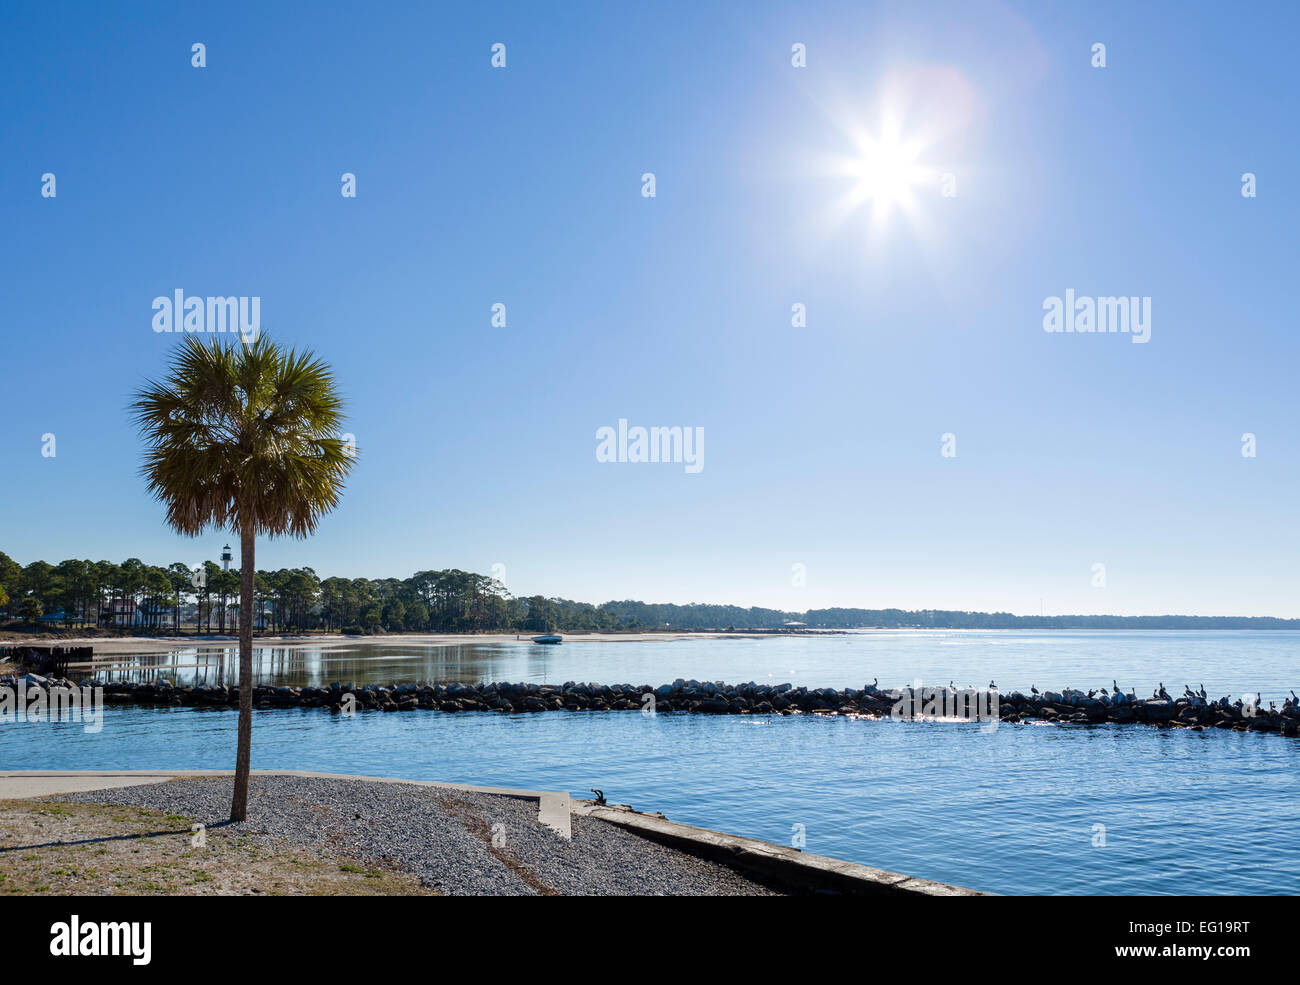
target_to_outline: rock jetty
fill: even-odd
[[[537,713],[551,711],[653,711],[657,713],[784,715],[803,713],[863,716],[877,718],[954,717],[950,712],[932,713],[932,709],[969,708],[973,714],[958,713],[956,717],[994,717],[1005,723],[1038,720],[1066,725],[1116,723],[1199,729],[1216,728],[1300,735],[1300,701],[1287,699],[1281,707],[1262,707],[1256,696],[1212,699],[1190,692],[1176,699],[1162,690],[1149,700],[1121,692],[1067,690],[1030,693],[945,688],[883,689],[874,684],[846,689],[797,687],[790,684],[731,684],[680,679],[662,686],[568,682],[561,685],[526,683],[356,685],[339,681],[326,686],[256,686],[253,703],[258,709],[315,708],[338,713],[348,711],[408,712],[422,710],[449,712]],[[215,684],[175,685],[166,679],[153,682],[78,681],[77,687],[103,687],[104,702],[230,709],[238,704],[238,688]],[[0,679],[0,686],[14,687],[19,681],[46,687],[74,686],[72,681],[13,675]]]

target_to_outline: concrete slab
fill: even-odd
[[[53,777],[17,776],[0,774],[0,799],[22,799],[57,794],[63,794],[110,788],[152,784],[168,780],[173,777],[158,775],[134,776],[71,776]]]
[[[542,793],[539,800],[539,822],[550,828],[566,840],[571,840],[571,800],[567,792],[560,793]]]
[[[151,771],[0,771],[0,799],[17,799],[164,782],[183,777],[221,778],[234,776],[233,770],[155,770]],[[571,838],[569,794],[418,780],[295,770],[251,770],[252,776],[289,776],[417,785],[449,790],[535,800],[539,801],[539,822],[566,838]]]

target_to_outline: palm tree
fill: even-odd
[[[150,381],[135,394],[132,412],[147,446],[142,472],[152,494],[165,505],[167,523],[180,533],[195,537],[209,527],[228,529],[240,538],[239,677],[238,741],[231,821],[246,819],[250,757],[253,689],[252,632],[256,536],[290,535],[304,539],[337,504],[354,459],[350,445],[341,438],[342,406],[331,369],[310,352],[285,351],[262,333],[254,343],[208,344],[187,335],[166,381]]]

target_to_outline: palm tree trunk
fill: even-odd
[[[246,521],[241,532],[241,552],[239,630],[239,705],[237,755],[230,821],[239,822],[246,820],[250,764],[253,692],[252,645],[252,627],[255,561],[255,534],[251,521]]]

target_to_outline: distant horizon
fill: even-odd
[[[936,606],[915,607],[850,605],[810,606],[803,609],[789,609],[732,602],[702,601],[649,601],[628,596],[608,597],[598,601],[575,599],[561,593],[530,592],[518,595],[497,581],[505,595],[515,599],[541,598],[573,605],[600,608],[634,604],[648,608],[701,609],[735,609],[787,617],[791,621],[808,623],[809,628],[861,629],[880,628],[927,628],[961,630],[1051,629],[1055,628],[1106,629],[1102,626],[1054,626],[1050,623],[1074,620],[1117,620],[1126,623],[1157,620],[1191,620],[1201,622],[1268,622],[1293,624],[1300,630],[1300,618],[1271,615],[1165,613],[1018,613],[1009,609],[972,609]],[[957,626],[937,624],[930,628],[915,622],[896,627],[881,626],[880,622],[863,622],[859,625],[819,626],[808,620],[816,614],[841,616],[844,612],[909,617],[928,615],[949,618],[956,616],[998,618],[1003,617],[1037,625],[1013,626]],[[373,578],[361,575],[323,574],[308,565],[274,568],[258,565],[258,573],[310,569],[321,582],[331,579],[364,580],[374,583],[388,581],[409,582],[422,572],[459,572],[492,581],[492,574],[457,568],[420,568],[404,576],[388,574]],[[117,561],[65,558],[55,563],[39,557],[23,563],[0,549],[0,561],[10,560],[24,568],[39,561],[50,565],[52,569],[71,560],[118,566],[130,560],[140,561],[145,567],[163,570],[183,562],[159,564],[132,557]],[[231,572],[238,571],[237,556],[231,562]],[[220,567],[219,561],[205,561],[216,569]],[[1199,627],[1187,626],[1173,629],[1195,629]]]

